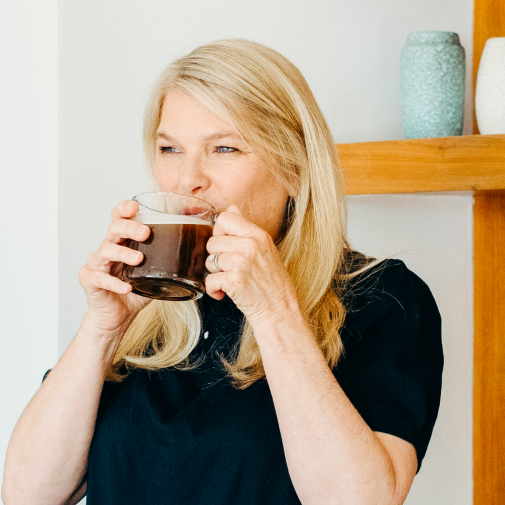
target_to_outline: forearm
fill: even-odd
[[[117,345],[118,339],[103,338],[87,327],[84,319],[80,330],[24,411],[15,428],[9,444],[5,465],[2,495],[6,501],[6,505],[26,503],[35,504],[50,504],[65,503],[82,481],[86,474],[88,453],[94,430],[99,401],[107,368]]]
[[[378,438],[364,421],[346,396],[328,367],[311,331],[305,321],[301,318],[255,329],[256,338],[259,344],[267,379],[274,401],[290,475],[301,502],[305,505],[342,504],[348,505],[363,504],[386,504],[395,503],[395,473],[389,456]]]

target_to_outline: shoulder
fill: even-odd
[[[414,324],[421,316],[428,317],[436,322],[440,323],[441,317],[434,297],[429,287],[419,276],[409,269],[402,260],[394,259],[387,259],[369,269],[350,280],[343,291],[343,302],[347,312],[346,321],[355,319],[359,312],[361,319],[374,318],[387,314],[396,316],[397,324]]]
[[[442,320],[435,298],[427,284],[402,261],[387,259],[352,280],[349,284],[344,296],[344,302],[346,313],[341,335],[344,348],[344,354],[339,365],[345,370],[363,366],[377,370],[390,370],[392,366],[404,370],[408,375],[423,368],[439,372],[443,369]]]

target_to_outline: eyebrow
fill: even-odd
[[[210,141],[219,140],[223,138],[234,138],[238,140],[242,140],[240,136],[236,132],[232,131],[224,131],[222,132],[217,132],[204,137],[204,141]],[[167,141],[175,141],[176,139],[158,130],[157,134],[157,138],[162,138]]]

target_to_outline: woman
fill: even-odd
[[[156,82],[144,119],[144,148],[158,189],[201,197],[221,212],[208,246],[206,293],[198,302],[159,302],[137,296],[119,277],[122,264],[137,265],[143,256],[124,246],[125,239],[146,240],[150,229],[131,219],[139,209],[135,202],[123,201],[114,209],[107,237],[79,273],[89,304],[77,335],[22,414],[9,444],[2,495],[7,505],[20,503],[75,504],[87,493],[88,505],[100,504],[403,504],[427,447],[438,411],[443,363],[439,311],[428,287],[399,260],[374,260],[352,250],[347,240],[345,194],[341,169],[329,129],[302,75],[289,61],[271,49],[247,40],[224,40],[203,46],[170,65]]]

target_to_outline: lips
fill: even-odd
[[[207,208],[194,206],[195,207],[186,207],[181,214],[184,215],[193,216],[197,217],[201,219],[209,220],[211,219],[215,220],[219,212],[216,213],[211,210]]]
[[[201,215],[207,212],[209,212],[209,209],[202,207],[198,207],[194,206],[196,207],[185,207],[182,214],[185,215]]]

